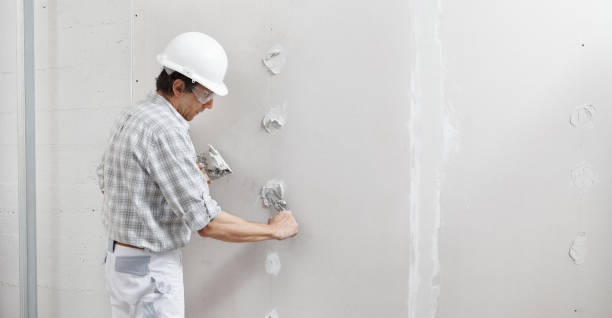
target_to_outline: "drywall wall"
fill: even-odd
[[[16,14],[18,10],[15,1],[1,1],[0,6],[0,64],[0,214],[0,317],[17,317],[19,313],[19,279],[18,220],[17,207],[18,203],[17,188],[18,175],[17,154],[17,88],[18,75],[17,56],[18,34]]]
[[[608,317],[610,313],[610,219],[607,191],[612,188],[606,143],[610,133],[610,76],[609,3],[590,0],[584,2],[470,1],[359,1],[309,2],[185,1],[173,6],[161,1],[37,1],[37,127],[39,311],[43,317],[109,317],[109,308],[103,281],[104,238],[98,211],[101,200],[93,173],[116,113],[151,90],[158,70],[154,57],[172,36],[191,29],[210,33],[225,46],[230,60],[227,82],[231,93],[192,121],[191,132],[197,150],[204,153],[212,143],[232,168],[234,174],[212,181],[212,194],[226,210],[251,220],[266,221],[273,212],[262,205],[260,189],[269,180],[282,180],[286,186],[286,198],[301,226],[300,236],[284,242],[233,244],[195,237],[184,252],[187,317],[489,317]],[[15,317],[18,313],[16,183],[16,50],[10,44],[1,48],[0,148],[7,154],[0,159],[0,317]],[[17,43],[14,2],[1,5],[3,43]],[[271,109],[281,110],[283,125],[269,134],[261,124]]]
[[[117,114],[130,103],[130,3],[126,1],[48,1],[36,1],[36,50],[37,152],[38,292],[39,312],[41,317],[110,317],[110,312],[104,284],[103,266],[105,242],[99,212],[101,197],[96,185],[95,168],[108,137],[110,125]]]
[[[612,261],[612,220],[610,216],[612,181],[611,155],[612,113],[612,72],[611,3],[603,1],[470,1],[443,1],[439,7],[438,24],[439,60],[445,116],[442,125],[447,152],[446,164],[441,168],[440,294],[438,317],[578,317],[603,318],[612,316],[612,272],[608,269]],[[586,233],[586,240],[579,239],[576,247],[582,255],[586,248],[584,263],[577,265],[570,257],[570,248],[580,233]]]
[[[195,30],[209,33],[225,47],[229,57],[227,80],[229,95],[215,100],[213,109],[204,111],[192,121],[190,132],[197,150],[204,153],[210,144],[220,151],[234,173],[212,182],[210,191],[224,209],[248,219],[264,222],[274,213],[263,206],[259,191],[268,180],[277,179],[285,182],[287,203],[302,227],[299,236],[288,241],[238,245],[196,238],[184,250],[186,310],[189,317],[263,317],[275,309],[279,317],[407,317],[409,188],[408,118],[409,114],[409,49],[410,23],[408,5],[402,1],[386,1],[375,4],[364,1],[253,2],[243,1],[189,1],[171,8],[162,1],[134,1],[134,99],[141,99],[151,90],[159,68],[154,57],[172,37],[181,32]],[[262,121],[271,108],[281,108],[287,121],[271,135],[262,127]],[[262,61],[277,44],[285,64],[274,75]],[[272,58],[269,65],[278,66],[282,61]]]
[[[266,221],[272,212],[261,205],[260,189],[267,180],[282,179],[287,186],[287,199],[302,227],[300,237],[289,241],[238,245],[195,238],[184,252],[188,316],[233,317],[276,315],[283,317],[350,315],[405,316],[408,267],[407,195],[394,195],[394,189],[408,190],[408,94],[405,90],[409,78],[406,42],[397,40],[408,36],[407,8],[400,2],[390,2],[373,11],[380,17],[394,11],[396,15],[386,24],[363,20],[373,12],[367,3],[339,3],[331,8],[323,1],[307,4],[254,4],[242,2],[188,2],[189,10],[174,8],[160,2],[99,1],[86,3],[75,1],[39,1],[36,5],[37,128],[39,312],[49,317],[107,317],[109,313],[102,272],[105,243],[98,211],[100,201],[93,170],[106,141],[113,118],[122,109],[145,95],[159,70],[153,59],[167,40],[178,33],[191,29],[212,33],[227,49],[231,62],[227,80],[232,91],[229,97],[217,99],[214,110],[201,115],[192,125],[192,135],[199,151],[205,151],[209,142],[221,152],[235,173],[212,184],[213,194],[225,209],[251,220]],[[278,42],[286,51],[286,65],[275,76],[263,66],[262,57]],[[272,107],[286,107],[286,125],[271,135],[261,127],[265,115]],[[376,46],[363,50],[363,36],[375,39]],[[1,285],[2,293],[15,292],[16,281],[13,286]],[[12,270],[2,268],[2,274],[11,277],[16,269],[16,258]],[[16,302],[2,309],[14,314],[18,309]],[[351,294],[340,301],[334,301],[342,294]],[[380,47],[387,51],[381,60]]]

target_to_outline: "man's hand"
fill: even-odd
[[[294,236],[298,234],[298,230],[299,226],[295,219],[292,215],[291,211],[285,210],[280,212],[275,216],[268,219],[268,224],[273,227],[274,231],[275,238],[278,240],[283,240]]]

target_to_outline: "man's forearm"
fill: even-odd
[[[239,217],[223,211],[221,211],[218,216],[213,219],[210,223],[198,232],[201,236],[214,238],[220,240],[228,242],[253,242],[274,239],[276,238],[273,227],[267,224],[247,221]]]

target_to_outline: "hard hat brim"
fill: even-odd
[[[157,54],[157,62],[161,65],[168,68],[178,72],[190,78],[196,82],[204,86],[213,92],[217,95],[222,96],[226,96],[228,93],[228,89],[225,83],[218,83],[214,82],[202,77],[197,74],[186,74],[186,73],[182,66],[169,60],[162,54]]]

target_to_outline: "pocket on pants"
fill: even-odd
[[[151,270],[150,275],[155,288],[155,292],[159,294],[174,294],[181,293],[183,288],[182,279],[182,267],[180,259],[181,255],[179,251],[178,253],[169,253],[157,258],[153,258],[151,262]]]
[[[151,256],[147,255],[139,255],[135,256],[117,256],[115,259],[115,271],[122,273],[126,273],[138,276],[146,276],[149,272],[149,264]]]

